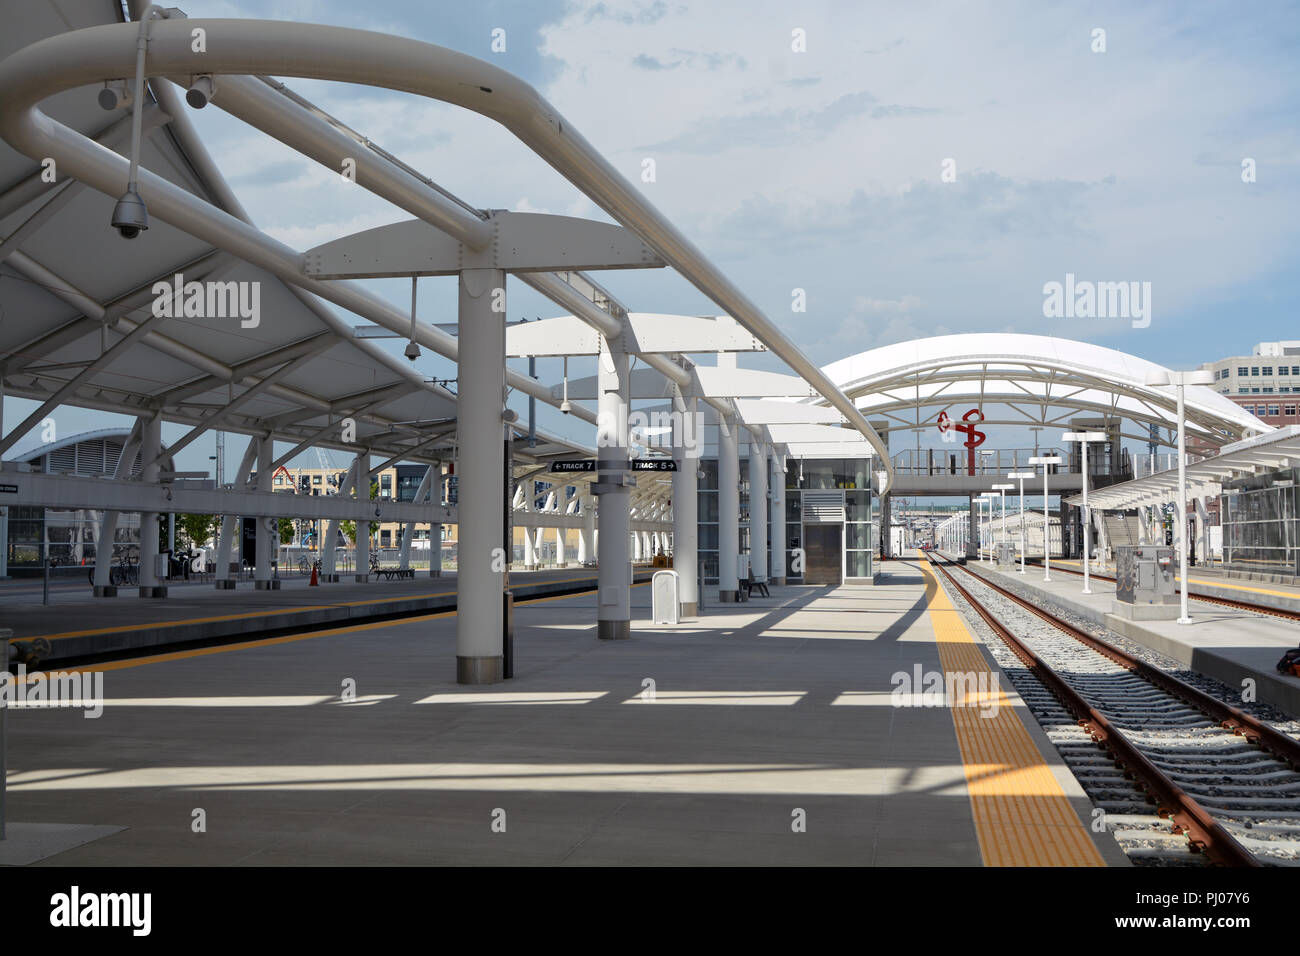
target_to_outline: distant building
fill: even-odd
[[[1213,372],[1215,379],[1211,387],[1268,424],[1278,426],[1300,423],[1300,340],[1258,343],[1250,356],[1230,357],[1202,364],[1201,368]]]
[[[65,510],[10,504],[0,517],[5,547],[2,574],[36,573],[44,557],[52,558],[61,566],[94,564],[99,547],[98,537],[102,512],[88,509]],[[102,429],[78,434],[36,447],[5,460],[19,463],[34,472],[96,478],[112,478],[129,435],[129,429]],[[113,546],[119,551],[137,549],[139,542],[139,514],[124,512],[119,517]],[[140,474],[143,464],[138,452],[130,472],[133,477]],[[173,470],[172,460],[168,456],[160,463],[162,470]]]

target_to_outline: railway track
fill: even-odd
[[[1017,688],[1105,817],[1118,842],[1137,862],[1166,864],[1205,861],[1229,866],[1300,865],[1300,742],[1224,701],[1092,635],[1014,593],[961,567],[969,587],[931,554],[929,563],[1006,646],[1000,657],[1014,681],[1021,667]],[[1110,753],[1111,762],[1097,752],[1098,743]]]
[[[1285,620],[1300,621],[1300,611],[1271,607],[1246,601],[1206,594],[1198,591],[1189,591],[1188,595],[1189,599],[1210,603],[1229,608],[1281,618]],[[1052,567],[1054,572],[1059,571],[1081,577],[1083,572],[1054,563]],[[1115,583],[1115,577],[1091,571],[1089,576],[1093,579]],[[1042,566],[1041,560],[1034,559],[1027,562],[1031,565]]]

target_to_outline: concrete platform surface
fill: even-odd
[[[788,587],[672,628],[649,624],[649,587],[635,587],[633,637],[616,643],[595,639],[595,595],[546,599],[525,605],[516,614],[516,680],[469,688],[454,684],[455,615],[447,613],[103,664],[105,706],[98,720],[68,709],[11,709],[9,722],[10,818],[32,822],[76,820],[127,829],[42,861],[50,865],[628,864],[961,865],[1027,861],[998,855],[999,847],[1071,844],[1089,862],[1123,862],[1110,836],[1087,836],[1088,802],[1054,753],[1044,759],[1041,736],[1012,763],[997,758],[995,731],[1028,713],[1004,680],[1001,694],[965,706],[897,706],[898,677],[943,669],[948,640],[978,668],[979,649],[950,630],[957,612],[931,604],[936,590],[918,569],[895,565],[888,580],[873,588]],[[972,723],[984,756],[963,752],[955,726]],[[999,721],[980,721],[973,705],[999,704]]]
[[[1052,581],[1044,583],[1042,568],[1030,567],[1025,575],[972,561],[966,566],[1001,581],[1019,584],[1088,620],[1168,656],[1191,669],[1217,679],[1234,688],[1242,688],[1245,680],[1254,680],[1256,698],[1292,715],[1300,715],[1300,679],[1279,674],[1274,666],[1285,650],[1300,644],[1300,629],[1292,621],[1235,610],[1205,602],[1189,601],[1192,623],[1184,625],[1172,620],[1128,620],[1112,612],[1115,596],[1115,583],[1099,579],[1091,580],[1092,595],[1081,594],[1083,577],[1057,572],[1057,562],[1052,562]],[[1239,593],[1238,599],[1254,600]]]
[[[88,586],[62,591],[48,606],[36,601],[11,599],[0,603],[0,623],[12,630],[14,641],[45,637],[53,648],[45,663],[52,665],[61,660],[195,641],[258,636],[267,631],[365,621],[391,615],[454,609],[456,600],[456,574],[450,573],[440,577],[358,583],[351,580],[311,587],[305,577],[284,578],[279,590],[255,590],[251,581],[241,581],[235,590],[217,591],[211,583],[174,586],[166,599],[139,598],[135,589],[125,589],[115,598],[93,598]],[[510,573],[516,601],[595,585],[595,569],[571,568]],[[649,579],[649,567],[636,570],[636,580]]]
[[[1219,569],[1201,566],[1194,566],[1188,569],[1192,595],[1202,594],[1214,597],[1222,597],[1300,613],[1300,587],[1283,583],[1275,583],[1262,579],[1249,579],[1237,574],[1228,574]],[[1082,562],[1077,560],[1061,560],[1053,559],[1052,568],[1061,568],[1076,576],[1082,574]],[[1101,570],[1101,574],[1113,577],[1115,569],[1112,563]],[[1175,572],[1175,582],[1181,581],[1180,577]]]

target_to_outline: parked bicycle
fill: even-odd
[[[129,554],[111,564],[109,575],[109,583],[113,586],[118,587],[130,585],[139,585],[139,555]],[[95,567],[91,565],[88,569],[90,584],[95,585]]]

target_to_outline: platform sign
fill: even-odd
[[[589,459],[583,460],[558,460],[550,462],[550,473],[567,473],[592,472],[597,470],[597,461]]]
[[[658,458],[648,458],[644,459],[632,459],[630,463],[630,470],[637,472],[674,472],[678,470],[676,461],[672,459]]]

